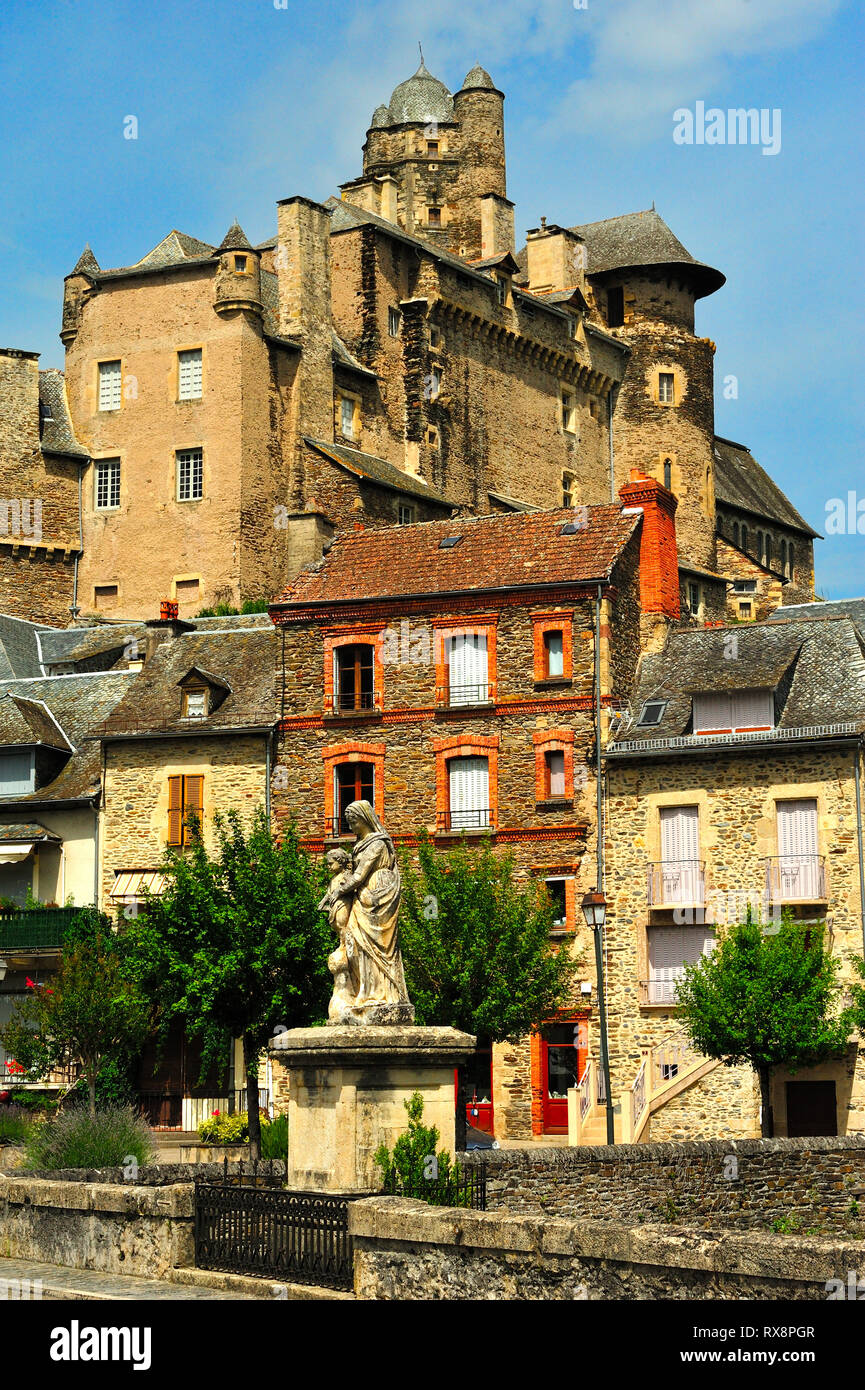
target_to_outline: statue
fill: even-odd
[[[334,989],[328,1011],[329,1024],[412,1024],[415,1012],[408,998],[399,943],[398,919],[401,889],[400,875],[393,843],[367,800],[352,802],[346,810],[346,820],[356,839],[350,858],[342,848],[330,851],[326,857],[332,883],[318,907],[326,912],[341,941],[329,958],[328,965],[334,977]]]

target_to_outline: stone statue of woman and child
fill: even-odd
[[[343,848],[331,849],[326,857],[331,886],[319,904],[339,937],[339,944],[327,961],[334,980],[334,988],[327,1015],[330,1025],[412,1025],[415,1011],[408,998],[400,949],[398,924],[401,890],[401,881],[394,844],[368,800],[357,800],[346,807],[345,819],[356,840],[350,854]]]

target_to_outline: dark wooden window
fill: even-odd
[[[624,322],[624,291],[622,286],[612,287],[607,290],[607,316],[608,326],[614,327],[623,326]]]
[[[347,644],[336,649],[336,709],[342,711],[351,711],[374,708],[374,647],[370,644]]]
[[[374,806],[374,765],[370,763],[353,762],[337,765],[335,771],[335,786],[337,821],[336,830],[340,833],[348,833],[349,829],[345,816],[345,810],[353,801],[366,800]]]

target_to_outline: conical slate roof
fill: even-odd
[[[92,272],[98,272],[100,268],[96,259],[90,247],[89,243],[87,243],[73,269],[72,274]]]
[[[214,254],[218,255],[227,251],[250,251],[254,249],[239,224],[234,221]]]
[[[453,112],[452,97],[446,86],[430,73],[422,59],[419,67],[413,76],[396,87],[390,99],[389,110],[391,123],[398,124],[414,122],[451,121]]]
[[[372,116],[370,128],[377,128],[384,127],[390,124],[390,113],[388,107],[382,104],[377,107]]]
[[[489,73],[482,67],[478,64],[476,64],[467,74],[463,83],[463,90],[481,88],[496,91],[495,85]]]

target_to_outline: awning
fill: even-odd
[[[7,864],[12,864],[20,862],[27,858],[31,853],[34,847],[34,842],[21,845],[0,845],[0,866]]]
[[[167,880],[161,872],[150,870],[138,871],[118,871],[109,894],[111,900],[122,901],[142,899],[148,895],[159,896],[164,892]]]

